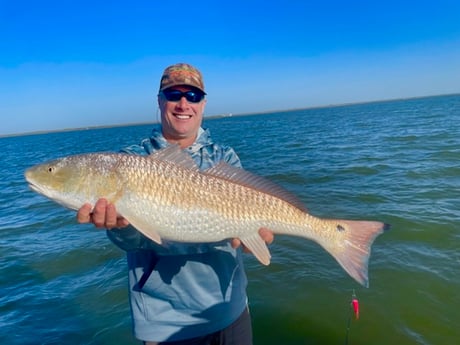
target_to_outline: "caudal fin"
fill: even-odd
[[[333,241],[325,243],[321,243],[340,264],[348,274],[365,287],[368,287],[368,262],[371,250],[371,246],[376,237],[383,232],[389,229],[389,225],[381,222],[365,221],[335,220],[331,220],[334,224],[336,231],[340,233],[336,236],[337,242]]]

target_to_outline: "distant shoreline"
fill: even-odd
[[[460,93],[454,93],[452,94],[445,94],[425,96],[419,96],[404,98],[387,99],[379,100],[333,104],[316,106],[296,108],[271,110],[259,112],[237,113],[239,114],[227,113],[219,114],[215,115],[205,116],[203,120],[210,120],[228,117],[254,116],[275,113],[283,113],[304,110],[331,108],[378,103],[383,103],[399,101],[415,100],[419,99],[441,97],[456,96],[460,96]],[[26,132],[7,134],[0,134],[0,138],[35,135],[64,132],[90,130],[97,129],[112,128],[130,126],[134,126],[153,125],[159,123],[156,121],[149,122],[133,123],[124,123],[120,124],[104,125],[80,127],[49,130],[41,130]]]
[[[401,101],[417,100],[420,99],[442,97],[456,96],[460,96],[460,93],[454,93],[450,94],[444,94],[424,96],[418,96],[403,98],[386,99],[378,100],[367,101],[357,102],[341,103],[315,106],[296,108],[283,109],[273,110],[261,112],[254,112],[234,114],[230,116],[223,114],[206,117],[206,119],[212,119],[226,117],[251,116],[254,115],[263,115],[273,113],[281,113],[298,111],[305,110],[320,109],[329,108],[344,107],[349,106],[370,104],[379,103],[385,103]]]

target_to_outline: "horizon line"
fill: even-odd
[[[254,116],[280,112],[291,112],[303,110],[319,109],[341,107],[376,103],[380,103],[428,98],[454,96],[460,96],[460,93],[450,93],[446,94],[441,94],[421,96],[375,100],[342,103],[323,105],[304,107],[270,110],[255,112],[239,113],[235,114],[231,113],[224,113],[206,116],[203,116],[203,120],[211,120],[226,117]],[[63,132],[88,130],[97,129],[122,127],[127,126],[140,126],[150,124],[156,124],[160,122],[156,121],[147,121],[149,122],[122,123],[107,125],[100,125],[76,127],[47,130],[39,130],[6,134],[0,134],[0,138],[34,135]]]

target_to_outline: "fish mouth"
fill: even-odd
[[[32,190],[40,194],[46,195],[45,189],[41,187],[35,183],[34,182],[31,176],[31,172],[30,171],[26,171],[25,176],[25,178],[28,184],[28,187]]]
[[[30,181],[28,181],[28,187],[32,190],[40,194],[46,195],[46,193],[44,189]]]
[[[74,204],[70,203],[63,199],[53,193],[53,190],[36,184],[32,181],[28,179],[27,180],[27,176],[26,179],[28,183],[28,187],[33,191],[52,200],[57,203],[63,206],[64,207],[75,210],[79,209]]]

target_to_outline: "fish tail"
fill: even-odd
[[[368,276],[368,263],[371,250],[371,246],[376,237],[383,232],[389,229],[389,225],[384,223],[371,221],[331,220],[337,234],[336,241],[323,241],[326,243],[321,243],[325,248],[338,262],[348,274],[365,287],[369,287]]]

